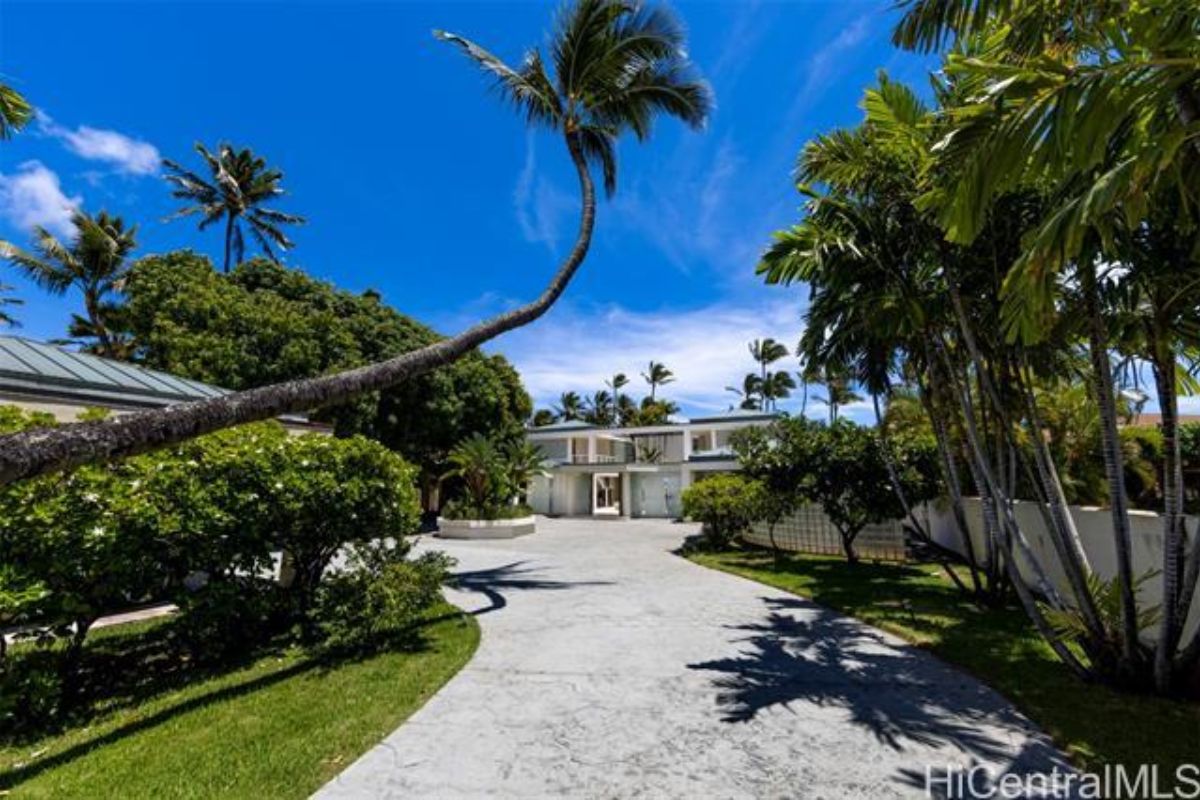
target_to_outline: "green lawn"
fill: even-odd
[[[480,640],[476,621],[442,604],[431,612],[417,636],[405,647],[351,659],[316,660],[294,646],[273,651],[235,669],[197,677],[194,670],[172,676],[172,666],[143,659],[145,676],[131,675],[129,685],[111,692],[88,722],[39,740],[0,746],[0,796],[10,791],[13,797],[305,798],[405,720],[468,661]],[[154,625],[98,634],[96,648],[101,653],[145,649]]]
[[[1195,762],[1200,751],[1200,706],[1120,693],[1078,681],[1055,660],[1018,607],[983,611],[964,601],[936,565],[859,564],[856,568],[837,558],[798,555],[785,558],[776,572],[769,552],[755,550],[689,556],[693,561],[807,597],[825,606],[849,614],[895,634],[976,675],[1009,698],[1024,713],[1048,732],[1082,769],[1096,769],[1107,763],[1158,764],[1173,770],[1179,764]]]

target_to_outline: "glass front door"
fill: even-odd
[[[594,513],[601,514],[607,513],[616,514],[620,512],[620,474],[597,474],[593,476],[594,492]]]

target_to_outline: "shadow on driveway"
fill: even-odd
[[[538,577],[541,568],[526,567],[527,561],[517,561],[490,569],[453,573],[448,584],[455,589],[480,593],[488,599],[489,605],[471,613],[478,616],[504,608],[508,603],[502,591],[557,591],[586,586],[612,585],[610,581],[561,581]]]
[[[1002,698],[982,684],[911,647],[894,645],[873,629],[857,621],[799,599],[763,598],[768,612],[762,620],[728,628],[739,633],[734,641],[743,646],[736,656],[687,665],[691,669],[715,673],[716,703],[723,720],[730,723],[748,722],[770,707],[792,708],[793,702],[846,709],[851,723],[868,730],[880,741],[896,751],[905,751],[907,742],[938,749],[950,744],[974,760],[1020,774],[1049,771],[1054,765],[1065,766],[1057,751],[1046,741],[1033,739],[1017,754],[1006,734],[1019,719]],[[911,785],[925,782],[924,769],[903,772],[898,780]]]

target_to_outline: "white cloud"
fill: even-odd
[[[743,376],[755,368],[746,346],[752,338],[773,337],[791,346],[797,340],[802,327],[799,292],[795,296],[751,305],[719,304],[697,309],[636,312],[617,306],[586,310],[570,306],[557,307],[544,318],[499,340],[494,347],[516,365],[527,389],[539,405],[551,405],[563,391],[572,390],[587,394],[602,387],[605,379],[620,371],[630,376],[639,392],[646,389],[639,376],[651,359],[665,363],[678,379],[663,390],[665,396],[680,404],[685,414],[726,410],[735,397],[723,387],[740,384]],[[793,370],[795,362],[790,358],[779,365]]]
[[[61,235],[69,235],[73,230],[70,220],[72,211],[81,204],[82,198],[78,195],[68,196],[63,192],[58,175],[37,161],[29,161],[21,164],[13,174],[0,174],[0,216],[22,230],[28,230],[34,226],[41,226]]]
[[[556,253],[562,221],[575,206],[574,199],[538,173],[534,133],[527,134],[526,159],[515,186],[513,196],[514,212],[526,242],[544,244],[552,254]]]
[[[39,115],[39,129],[41,133],[58,140],[71,152],[82,158],[112,164],[119,173],[131,175],[152,175],[158,173],[161,157],[156,147],[149,143],[112,130],[100,129],[82,125],[73,130],[55,123],[49,116]]]
[[[820,97],[831,84],[830,78],[834,70],[842,60],[864,40],[870,32],[870,18],[864,15],[856,19],[845,27],[833,38],[811,56],[805,67],[804,81],[793,105],[792,114],[797,114],[806,108],[810,102]]]

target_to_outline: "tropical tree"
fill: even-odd
[[[862,399],[852,388],[846,375],[837,370],[826,369],[823,378],[827,394],[823,397],[813,398],[826,405],[829,411],[829,421],[831,425],[837,422],[839,418],[839,409],[843,406],[856,402]]]
[[[656,389],[659,387],[675,381],[674,373],[661,362],[651,361],[650,360],[647,371],[642,373],[642,377],[650,387],[650,393],[649,398],[652,402],[656,400]]]
[[[545,457],[541,450],[535,445],[523,438],[516,438],[501,447],[501,457],[506,473],[508,486],[513,493],[512,501],[516,502],[523,500],[534,477],[548,474],[544,465]]]
[[[0,324],[7,325],[11,327],[15,327],[19,326],[19,322],[11,314],[4,310],[4,308],[23,304],[22,300],[14,297],[6,296],[13,291],[13,287],[9,285],[0,283]]]
[[[61,295],[73,287],[82,294],[85,316],[74,315],[72,330],[95,338],[95,353],[110,357],[122,356],[121,335],[109,326],[113,296],[120,292],[127,272],[127,258],[136,246],[137,226],[127,227],[121,218],[101,211],[94,217],[81,210],[72,213],[71,219],[75,232],[70,242],[64,243],[40,225],[34,229],[34,245],[31,253],[6,242],[0,242],[0,253],[36,284],[55,295]]]
[[[535,411],[529,423],[534,427],[541,427],[550,425],[557,421],[558,417],[552,409],[545,408],[535,409]]]
[[[443,478],[459,478],[465,492],[468,511],[478,518],[487,518],[494,513],[495,507],[503,502],[511,493],[512,486],[509,482],[508,470],[501,452],[492,440],[481,434],[476,434],[457,445],[449,454],[450,467]]]
[[[753,360],[760,366],[760,377],[765,384],[769,366],[789,355],[788,348],[782,343],[772,338],[766,338],[761,340],[757,339],[750,342],[748,348]]]
[[[726,391],[736,394],[740,400],[738,407],[743,410],[762,410],[762,378],[754,373],[749,373],[744,378],[741,387],[725,386]]]
[[[286,251],[294,245],[284,232],[281,226],[304,224],[304,218],[270,208],[266,205],[284,194],[281,183],[284,176],[281,171],[268,167],[265,160],[247,148],[237,151],[230,145],[221,143],[214,154],[198,141],[194,146],[211,174],[210,180],[172,160],[163,160],[167,180],[174,188],[171,196],[189,202],[171,218],[200,215],[199,229],[203,230],[223,219],[225,224],[223,271],[228,272],[233,264],[243,261],[245,247],[243,222],[264,253],[273,260],[277,260],[275,249]]]
[[[984,0],[912,0],[894,35],[898,44],[927,50],[953,40],[957,47],[946,59],[945,72],[961,101],[948,111],[949,129],[936,154],[944,175],[928,201],[950,241],[968,244],[980,236],[998,196],[1035,183],[1052,198],[1052,206],[1028,235],[1025,252],[1004,280],[1004,325],[1012,340],[1038,341],[1047,318],[1052,317],[1063,286],[1078,286],[1087,332],[1095,397],[1100,411],[1104,462],[1110,489],[1121,613],[1119,670],[1133,683],[1143,667],[1123,465],[1118,433],[1113,371],[1109,359],[1112,331],[1102,303],[1105,280],[1115,280],[1106,267],[1122,256],[1115,239],[1145,226],[1155,207],[1174,203],[1182,228],[1193,231],[1199,221],[1200,145],[1194,130],[1200,118],[1200,7],[1193,3],[1152,0],[1134,3],[1013,3]],[[1179,492],[1171,486],[1164,515],[1163,610],[1153,661],[1154,684],[1165,694],[1200,663],[1200,636],[1182,648],[1178,647],[1200,574],[1200,535],[1189,546],[1185,520],[1178,511]],[[1176,369],[1162,371],[1165,381],[1174,381]],[[1163,385],[1169,401],[1174,391]]]
[[[579,420],[583,418],[585,412],[584,403],[580,396],[575,391],[567,391],[560,395],[559,402],[554,410],[556,415],[560,420],[567,421]]]
[[[601,426],[610,426],[616,424],[617,417],[616,400],[608,390],[598,390],[589,398],[585,402],[585,420],[591,424]]]
[[[115,458],[159,447],[222,428],[352,398],[405,381],[450,362],[502,333],[532,322],[546,312],[561,295],[588,253],[595,221],[596,203],[591,167],[600,167],[607,192],[616,188],[615,140],[629,130],[641,141],[649,137],[656,117],[673,115],[695,129],[703,126],[712,104],[709,87],[697,78],[686,54],[684,31],[670,11],[654,4],[633,6],[619,0],[578,0],[561,13],[551,42],[554,78],[549,73],[536,49],[515,69],[477,45],[455,34],[438,33],[438,38],[455,44],[496,80],[500,94],[513,103],[531,125],[548,128],[562,136],[579,181],[582,204],[577,240],[541,295],[533,301],[478,324],[456,336],[369,366],[310,379],[269,386],[160,411],[140,412],[105,421],[47,431],[19,433],[0,439],[0,484],[95,460]]]
[[[767,372],[760,385],[760,394],[762,398],[763,410],[771,411],[775,410],[778,399],[785,399],[791,395],[791,391],[796,388],[796,383],[790,372],[780,370],[776,372]]]
[[[22,129],[32,119],[33,109],[30,103],[18,92],[7,84],[0,83],[0,139],[10,139],[13,133]]]

